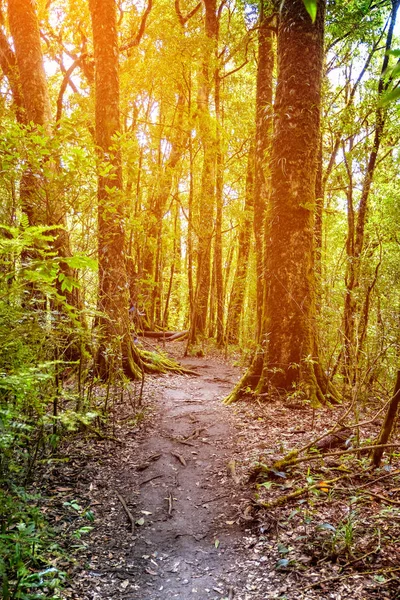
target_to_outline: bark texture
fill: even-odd
[[[108,379],[120,367],[128,378],[139,379],[143,377],[145,372],[184,371],[175,363],[159,356],[155,361],[153,354],[138,349],[132,338],[131,324],[129,318],[129,288],[126,265],[125,248],[125,204],[122,192],[122,173],[120,152],[117,137],[120,129],[119,86],[119,58],[116,13],[116,5],[114,0],[90,0],[90,8],[93,32],[95,67],[95,89],[96,93],[95,116],[96,138],[100,166],[98,180],[98,240],[99,284],[98,303],[102,316],[99,320],[100,340],[97,362],[98,373],[104,379]],[[107,174],[105,174],[104,164],[108,166]]]
[[[267,218],[266,271],[266,333],[268,338],[267,361],[268,378],[275,387],[289,390],[308,376],[313,367],[304,361],[314,358],[315,281],[314,272],[314,236],[315,194],[320,126],[321,85],[323,61],[323,40],[324,2],[319,2],[317,19],[313,24],[301,0],[291,0],[284,3],[281,11],[278,36],[278,81],[276,95],[273,144],[271,167],[271,195]]]
[[[315,334],[314,226],[315,222],[317,162],[320,136],[320,115],[325,1],[319,1],[316,22],[312,23],[302,0],[287,0],[281,4],[278,32],[278,78],[276,94],[271,165],[271,189],[267,212],[265,268],[266,286],[263,346],[257,354],[248,372],[226,401],[231,402],[241,395],[248,385],[255,392],[264,392],[274,388],[288,393],[296,389],[313,402],[322,402],[329,387],[318,361]]]
[[[95,116],[96,137],[100,166],[98,180],[98,244],[99,278],[98,308],[103,315],[100,320],[101,338],[97,361],[100,376],[106,378],[110,376],[113,368],[117,368],[121,362],[126,374],[134,378],[141,378],[143,367],[131,340],[128,311],[129,292],[125,261],[124,205],[122,195],[122,172],[120,156],[116,138],[120,128],[119,87],[119,59],[116,14],[116,6],[114,0],[90,0],[90,6],[93,34],[95,65],[95,89],[96,93]],[[111,166],[106,175],[101,167],[102,163]]]
[[[10,29],[14,42],[17,63],[20,76],[20,80],[28,122],[32,122],[36,125],[41,125],[47,130],[51,122],[51,113],[50,102],[40,42],[40,35],[38,22],[34,4],[31,0],[8,0],[8,13]]]

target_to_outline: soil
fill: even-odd
[[[62,597],[77,600],[102,600],[113,598],[132,600],[199,600],[338,599],[399,599],[396,568],[399,564],[400,510],[375,502],[364,515],[345,499],[328,498],[322,492],[312,501],[301,500],[282,508],[267,511],[254,508],[254,493],[287,493],[303,484],[298,473],[289,477],[279,473],[265,487],[255,490],[247,481],[256,460],[270,461],[326,429],[326,422],[332,420],[332,411],[325,409],[317,412],[297,402],[223,406],[221,401],[230,391],[241,374],[240,370],[215,357],[205,359],[189,357],[180,362],[197,372],[198,376],[166,375],[147,379],[144,390],[143,405],[139,412],[143,418],[139,424],[126,400],[114,406],[114,435],[122,442],[118,444],[111,440],[93,441],[88,450],[87,441],[76,440],[76,461],[53,471],[49,478],[57,487],[75,477],[73,492],[82,505],[89,507],[95,513],[94,530],[81,540],[76,564]],[[332,534],[351,518],[354,542],[347,555],[338,534]],[[380,526],[381,549],[374,554],[375,532]],[[56,487],[59,504],[72,489]],[[355,561],[354,568],[343,576],[342,565]],[[388,531],[385,509],[389,510],[393,530]],[[356,557],[370,552],[370,558],[357,564]],[[376,576],[376,568],[383,569],[381,578]],[[340,561],[334,552],[345,556]],[[375,573],[365,575],[367,568]]]

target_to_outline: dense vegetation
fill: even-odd
[[[400,345],[399,174],[397,80],[399,74],[397,28],[398,0],[284,1],[205,0],[201,2],[85,0],[9,0],[1,5],[0,50],[1,83],[0,198],[0,568],[4,599],[51,596],[63,577],[48,561],[60,551],[38,507],[40,503],[32,485],[44,462],[53,460],[61,438],[70,430],[87,430],[101,437],[113,389],[132,399],[129,380],[140,380],[148,373],[182,370],[178,364],[137,340],[142,332],[187,331],[187,352],[202,355],[213,345],[228,355],[239,350],[251,366],[227,401],[276,393],[313,404],[350,402],[355,419],[370,397],[383,406],[390,397],[396,377]],[[95,395],[99,384],[106,386],[104,396]]]

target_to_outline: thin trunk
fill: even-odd
[[[258,46],[257,85],[256,96],[256,130],[254,196],[254,227],[256,262],[256,286],[257,306],[256,339],[261,342],[264,301],[264,285],[265,281],[264,258],[265,232],[265,214],[267,199],[269,193],[268,174],[269,153],[271,149],[273,113],[272,109],[273,93],[274,50],[273,43],[274,34],[271,29],[271,18],[266,13],[264,0],[261,1]]]
[[[211,278],[211,245],[213,234],[213,219],[215,199],[216,157],[216,135],[214,123],[210,110],[210,97],[212,82],[214,78],[212,71],[212,63],[216,53],[216,44],[218,37],[218,23],[216,11],[216,0],[204,0],[205,8],[205,32],[206,36],[202,68],[199,73],[199,85],[197,102],[198,128],[203,150],[203,164],[200,195],[200,213],[199,218],[201,225],[199,229],[197,259],[197,278],[189,338],[189,345],[206,336],[206,330]]]
[[[214,255],[216,288],[216,340],[217,346],[221,347],[223,344],[224,333],[223,312],[223,297],[224,293],[223,286],[222,259],[222,228],[223,206],[223,172],[224,168],[221,136],[222,120],[221,97],[221,80],[218,68],[215,74],[215,98],[216,124],[217,129],[216,134],[216,210],[215,233]]]
[[[151,299],[147,307],[147,311],[150,323],[153,327],[155,323],[161,324],[161,302],[162,270],[161,266],[162,252],[163,217],[172,186],[174,173],[183,153],[185,145],[185,134],[183,126],[183,122],[186,103],[183,89],[180,88],[173,123],[172,122],[174,134],[171,138],[171,152],[166,164],[163,164],[161,149],[163,136],[160,134],[160,146],[159,169],[157,180],[149,212],[149,222],[147,226],[146,237],[147,241],[146,256],[144,262],[144,277],[150,280],[149,293]]]
[[[355,358],[358,353],[355,348],[360,342],[356,337],[356,323],[362,310],[358,291],[361,285],[362,257],[364,246],[365,228],[367,220],[370,194],[376,168],[378,155],[384,131],[387,114],[386,109],[379,105],[379,100],[390,84],[390,80],[387,76],[387,71],[390,53],[400,0],[392,0],[392,9],[383,58],[377,92],[377,100],[378,104],[375,113],[375,133],[364,177],[360,200],[357,212],[357,218],[353,217],[354,221],[354,233],[352,246],[347,245],[347,262],[344,316],[345,354],[344,352],[346,378],[349,383],[354,379],[356,366]]]
[[[226,339],[228,343],[236,344],[239,342],[240,320],[245,294],[251,238],[254,206],[254,145],[249,149],[248,158],[245,203],[243,217],[240,226],[238,244],[238,253],[237,264],[235,273],[229,302],[226,329]]]
[[[394,427],[400,400],[400,371],[398,371],[393,395],[390,402],[380,433],[376,441],[376,445],[383,445],[387,444]],[[371,462],[374,467],[379,467],[381,462],[382,456],[385,448],[376,448],[372,453],[372,458]]]

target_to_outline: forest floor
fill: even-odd
[[[347,599],[400,599],[399,580],[400,501],[390,504],[373,497],[367,499],[346,487],[339,488],[335,496],[322,488],[285,506],[265,511],[254,506],[255,489],[247,482],[252,467],[262,454],[268,463],[320,434],[334,418],[330,409],[316,411],[296,402],[240,403],[228,407],[221,404],[239,377],[240,370],[216,356],[205,358],[186,358],[181,363],[197,372],[198,376],[167,375],[147,378],[144,388],[142,419],[139,423],[127,401],[114,405],[113,430],[120,443],[109,440],[87,440],[78,437],[63,450],[70,460],[52,468],[46,475],[46,487],[54,492],[47,510],[48,518],[67,505],[89,508],[95,515],[93,532],[82,535],[75,548],[76,561],[62,597],[75,600],[167,600],[171,599],[188,600]],[[303,484],[303,480],[318,481],[320,469],[340,470],[346,467],[331,462],[328,466],[311,466],[287,475],[280,473],[257,490],[261,495],[289,493]],[[394,464],[373,474],[375,479],[391,477],[391,498],[397,498],[400,468]],[[82,523],[83,508],[80,517],[55,517],[62,535],[70,528]],[[372,425],[364,435],[374,435]]]

